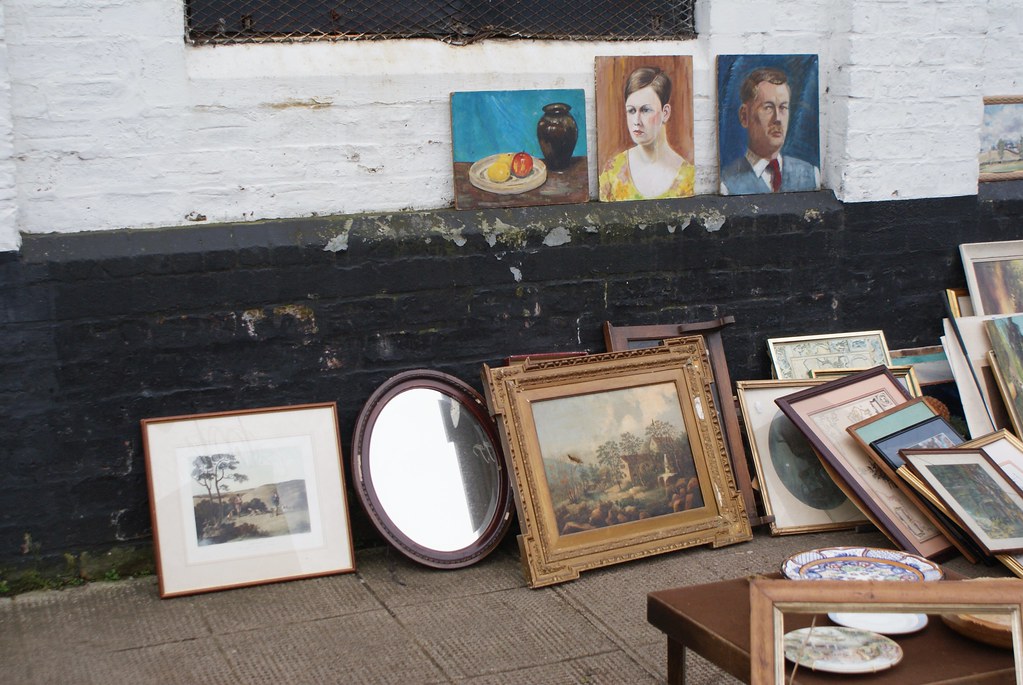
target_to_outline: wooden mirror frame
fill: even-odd
[[[360,411],[353,435],[352,466],[356,493],[373,524],[385,539],[404,555],[417,562],[433,568],[451,569],[464,567],[480,561],[498,545],[511,524],[513,501],[509,472],[505,463],[496,426],[480,394],[458,378],[441,372],[425,369],[417,369],[403,372],[391,377],[374,391]],[[438,391],[459,403],[480,426],[486,435],[496,456],[499,471],[497,501],[493,516],[478,538],[472,543],[460,549],[449,551],[432,549],[411,539],[401,530],[384,509],[377,495],[370,469],[369,456],[373,430],[377,420],[387,403],[402,393],[414,389],[428,389]]]

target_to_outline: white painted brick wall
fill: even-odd
[[[1023,51],[1019,50],[1023,13],[1020,0],[697,0],[697,41],[632,43],[548,43],[528,41],[492,41],[458,48],[431,41],[369,42],[193,48],[182,41],[182,0],[0,0],[0,250],[17,249],[18,233],[136,228],[184,224],[201,216],[212,222],[450,206],[452,199],[449,93],[458,90],[582,87],[587,92],[588,146],[594,152],[593,58],[602,54],[691,54],[694,62],[697,193],[714,193],[717,187],[715,57],[725,53],[818,53],[821,61],[822,169],[825,183],[845,202],[974,194],[977,188],[976,154],[983,95],[1023,93]],[[595,193],[595,163],[591,161],[591,192]]]

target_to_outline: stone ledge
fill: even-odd
[[[612,203],[589,202],[584,204],[477,210],[444,209],[425,211],[330,216],[147,229],[23,235],[21,258],[28,263],[63,262],[128,257],[201,253],[275,247],[320,248],[338,253],[382,243],[427,243],[436,238],[460,247],[471,239],[481,238],[491,246],[555,245],[571,236],[599,235],[602,240],[631,240],[635,230],[660,225],[670,234],[696,224],[710,233],[718,230],[730,219],[800,214],[809,220],[843,208],[830,189],[817,192],[733,197],[710,195],[681,199]]]

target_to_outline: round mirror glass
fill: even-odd
[[[498,446],[494,425],[478,393],[457,379],[438,372],[411,371],[392,378],[374,393],[361,412],[354,441],[360,499],[381,533],[407,555],[426,564],[441,567],[463,566],[482,558],[500,541],[510,522],[510,485]]]

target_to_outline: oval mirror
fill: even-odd
[[[374,392],[360,412],[353,437],[353,465],[357,494],[379,532],[406,556],[434,568],[461,568],[480,560],[498,544],[510,525],[512,501],[510,480],[504,465],[496,428],[479,393],[453,376],[430,370],[411,370],[392,377]]]

